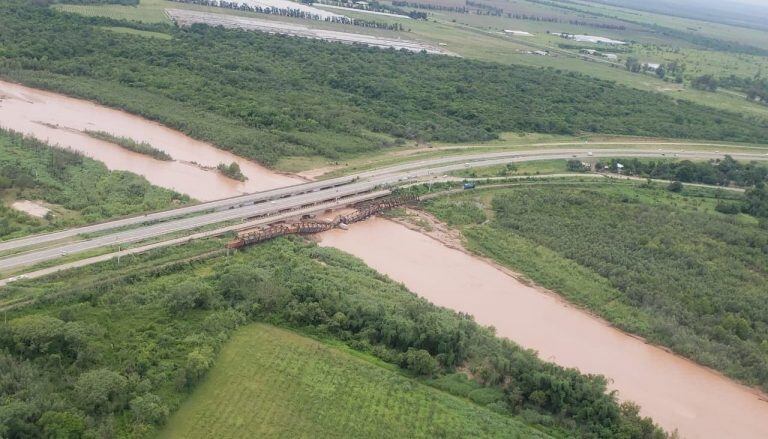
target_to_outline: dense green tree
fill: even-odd
[[[567,161],[566,165],[566,169],[571,172],[583,172],[587,170],[588,170],[580,160],[575,159],[571,159]]]
[[[745,195],[746,197],[746,204],[744,209],[746,213],[763,218],[768,218],[768,190],[766,187],[765,183],[760,183],[755,187],[747,191]]]
[[[192,385],[202,378],[214,362],[213,351],[210,347],[205,346],[194,350],[187,355],[187,359],[184,371],[188,386]]]
[[[34,358],[38,356],[55,355],[60,359],[64,358],[73,359],[89,350],[86,346],[88,338],[91,334],[91,329],[78,322],[65,322],[53,317],[42,315],[31,315],[12,320],[8,324],[7,329],[15,351],[29,358]]]
[[[91,414],[103,414],[113,412],[120,409],[125,405],[127,397],[128,383],[127,379],[121,375],[111,370],[102,368],[86,372],[80,375],[77,380],[74,388],[78,401],[82,409]]]
[[[432,376],[438,369],[438,362],[426,350],[409,348],[404,357],[406,368],[419,375],[426,376]]]
[[[70,412],[60,412],[48,411],[41,416],[38,423],[42,428],[43,437],[47,439],[81,439],[86,431],[86,422],[82,415]]]
[[[709,74],[705,74],[697,77],[693,79],[691,83],[692,87],[697,89],[702,90],[713,92],[717,90],[719,84],[717,80],[713,75]]]
[[[243,181],[247,179],[242,172],[238,163],[237,162],[233,162],[228,165],[223,163],[222,163],[217,166],[217,169],[224,175],[231,178],[241,181]]]
[[[136,420],[140,422],[154,424],[160,424],[164,423],[168,416],[169,412],[168,408],[163,404],[162,400],[159,396],[149,393],[135,398],[130,403],[131,410]]]
[[[166,303],[167,309],[174,314],[182,314],[190,310],[197,309],[212,309],[216,304],[218,298],[211,287],[207,284],[192,280],[190,280],[171,287]]]
[[[628,57],[625,63],[626,65],[627,70],[634,73],[638,73],[642,70],[642,65],[638,59],[634,57]]]
[[[676,181],[671,182],[667,187],[667,191],[668,190],[672,192],[680,192],[684,189],[683,185],[680,181]]]
[[[718,202],[715,207],[715,210],[721,213],[732,215],[738,214],[741,210],[741,207],[739,203],[731,202]]]

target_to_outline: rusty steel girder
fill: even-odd
[[[336,228],[341,224],[349,224],[364,220],[382,211],[408,203],[418,198],[414,196],[397,196],[358,205],[355,212],[350,214],[337,216],[334,220],[327,222],[312,220],[307,220],[289,224],[281,223],[257,229],[251,229],[239,232],[236,238],[227,244],[227,248],[235,249],[289,234],[311,234],[318,233]]]

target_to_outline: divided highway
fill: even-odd
[[[213,201],[184,207],[116,220],[68,229],[62,231],[36,235],[3,242],[0,242],[0,252],[56,241],[74,236],[98,232],[145,223],[155,222],[210,211],[228,209],[233,206],[242,206],[305,193],[315,190],[332,188],[337,185],[341,185],[352,181],[353,177],[344,177],[335,179],[289,186],[282,188]]]
[[[30,250],[0,259],[0,271],[12,270],[69,255],[99,248],[142,241],[182,231],[230,221],[269,216],[350,196],[359,196],[381,188],[411,182],[416,179],[437,178],[442,174],[461,169],[517,162],[553,159],[612,157],[661,158],[673,155],[680,158],[695,159],[715,159],[724,157],[724,153],[699,151],[647,151],[632,149],[599,149],[589,152],[582,148],[535,151],[502,152],[452,156],[412,162],[338,178],[308,183],[160,212],[14,240],[0,243],[0,251],[21,250],[32,245],[51,244],[48,248]],[[135,227],[76,242],[57,245],[55,241],[88,233],[102,232],[131,226]],[[740,160],[768,160],[768,156],[762,154],[732,153],[733,157]]]

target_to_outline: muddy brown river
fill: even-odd
[[[491,264],[445,245],[432,238],[390,221],[376,218],[352,225],[348,231],[335,230],[322,234],[320,245],[339,248],[360,258],[376,270],[405,285],[412,291],[438,305],[472,314],[480,324],[495,326],[498,335],[506,337],[525,347],[538,351],[540,358],[587,373],[603,374],[611,380],[610,388],[618,390],[621,399],[634,401],[641,405],[643,412],[669,431],[677,430],[683,438],[768,438],[768,403],[754,390],[736,383],[710,370],[613,328],[605,322],[569,304],[554,294],[526,285]]]
[[[153,184],[187,194],[201,201],[212,200],[300,183],[300,179],[274,172],[256,163],[192,138],[159,124],[125,112],[106,107],[87,101],[76,99],[7,82],[0,81],[0,127],[20,132],[54,145],[75,150],[104,163],[109,169],[129,171],[143,176]],[[174,161],[162,161],[127,150],[117,145],[92,138],[82,132],[83,130],[104,131],[117,136],[128,137],[138,142],[146,142],[170,155]],[[237,162],[249,180],[241,182],[223,176],[215,170],[205,168],[215,167],[219,164]]]

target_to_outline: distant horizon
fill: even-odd
[[[593,3],[604,4],[661,14],[666,14],[698,20],[755,28],[768,29],[768,2],[760,0],[584,0]]]

